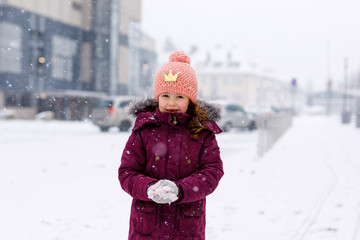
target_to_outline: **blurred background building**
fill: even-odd
[[[39,112],[50,111],[54,113],[56,119],[73,120],[89,119],[92,107],[101,99],[107,96],[129,95],[140,96],[152,95],[152,77],[158,67],[168,61],[169,54],[175,50],[184,50],[190,57],[199,79],[199,98],[214,100],[224,100],[236,103],[253,112],[268,112],[277,109],[292,109],[298,111],[307,104],[311,106],[321,106],[327,108],[327,113],[343,111],[344,106],[352,105],[348,108],[354,108],[355,96],[357,96],[357,109],[360,109],[359,91],[360,87],[359,77],[349,79],[349,83],[344,85],[343,90],[329,89],[326,93],[312,92],[304,92],[301,78],[299,84],[296,79],[284,79],[268,71],[263,71],[258,63],[244,58],[243,53],[234,46],[214,45],[213,49],[200,46],[176,46],[169,38],[163,43],[155,43],[154,39],[142,31],[141,24],[142,0],[136,0],[16,0],[0,0],[0,110],[10,111],[14,118],[33,118]],[[163,45],[156,53],[155,44]],[[351,93],[351,89],[357,89],[357,93]]]
[[[0,0],[0,107],[9,110],[14,110],[16,118],[33,118],[36,113],[46,111],[54,111],[56,119],[78,120],[88,118],[91,106],[102,97],[108,95],[139,95],[151,92],[152,82],[152,76],[156,62],[155,43],[153,39],[141,31],[141,0],[50,0]]]

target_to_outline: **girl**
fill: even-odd
[[[158,239],[190,239],[205,240],[205,197],[214,191],[223,175],[223,169],[215,134],[222,132],[214,121],[220,118],[219,109],[207,103],[197,101],[198,88],[196,75],[190,64],[190,58],[183,52],[174,52],[169,56],[170,62],[162,66],[156,74],[153,87],[155,99],[148,99],[131,107],[131,111],[136,118],[134,127],[123,152],[119,173],[119,180],[123,189],[133,197],[131,209],[129,239],[133,240]]]

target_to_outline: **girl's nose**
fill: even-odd
[[[175,99],[171,98],[170,97],[169,104],[170,105],[175,105]]]

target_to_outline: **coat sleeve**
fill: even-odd
[[[146,156],[143,142],[139,131],[133,131],[129,138],[123,151],[122,157],[120,166],[118,170],[118,178],[123,189],[134,198],[145,201],[151,201],[147,196],[147,190],[148,186],[158,181],[158,180],[149,177],[144,174],[145,170],[146,162]]]
[[[203,146],[200,153],[199,160],[199,170],[185,178],[176,181],[181,193],[178,203],[194,202],[203,199],[208,195],[212,193],[217,187],[220,180],[224,174],[223,168],[223,164],[220,155],[220,151],[214,134],[210,133],[204,140]]]

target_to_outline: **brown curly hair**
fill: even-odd
[[[192,135],[192,139],[197,140],[198,140],[201,132],[205,129],[207,129],[207,121],[209,121],[209,118],[207,113],[205,109],[201,107],[197,104],[191,102],[188,107],[188,111],[187,112],[191,117],[189,122],[188,123],[188,128],[190,131]]]

